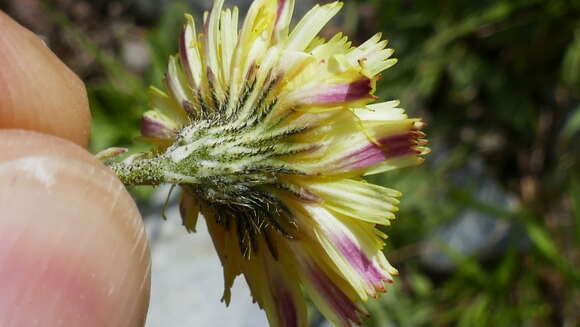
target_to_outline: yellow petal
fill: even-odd
[[[275,42],[283,42],[288,38],[289,28],[291,21],[295,5],[295,0],[278,0],[277,16],[277,20],[275,30]]]
[[[277,257],[274,257],[263,240],[258,247],[261,249],[258,254],[245,262],[244,275],[249,286],[255,301],[266,311],[270,327],[306,327],[308,322],[306,312],[306,305],[299,284],[297,272],[291,263],[293,259],[287,257],[292,254],[283,245],[281,239],[277,238],[277,241],[272,241],[278,249],[276,252]]]
[[[154,110],[159,112],[160,114],[174,122],[177,127],[181,127],[185,125],[188,121],[186,113],[180,104],[177,103],[174,99],[170,97],[162,91],[152,86],[149,90],[150,105]]]
[[[389,220],[396,218],[394,214],[399,209],[395,206],[400,202],[395,197],[400,196],[399,192],[362,181],[358,181],[350,179],[342,180],[324,183],[317,183],[307,184],[306,187],[322,198],[323,202],[321,205],[333,212],[372,223],[386,225],[390,224]]]
[[[350,290],[350,283],[343,278],[327,266],[323,260],[309,249],[304,243],[292,243],[291,248],[295,258],[295,266],[299,271],[300,280],[305,292],[315,304],[318,309],[334,326],[341,327],[350,327],[354,324],[361,325],[361,316],[368,314],[357,302],[357,299],[345,292],[345,288]]]
[[[317,58],[322,60],[327,59],[337,54],[346,54],[351,47],[351,43],[348,39],[348,37],[341,33],[338,33],[330,40],[314,48],[311,52]]]
[[[172,56],[169,61],[167,74],[166,79],[166,85],[173,99],[182,106],[186,103],[190,103],[197,102],[191,89],[187,87],[186,78],[181,66],[178,61],[177,57]]]
[[[242,273],[242,263],[243,259],[240,254],[240,250],[238,243],[237,235],[233,229],[234,228],[226,229],[225,225],[219,224],[216,220],[216,214],[211,208],[202,205],[201,209],[216,251],[219,257],[223,268],[224,282],[224,293],[222,299],[222,301],[229,305],[231,298],[231,288],[237,276]]]
[[[397,60],[395,59],[389,59],[395,51],[392,49],[386,48],[389,43],[385,40],[381,40],[381,33],[378,33],[358,47],[352,49],[348,54],[348,58],[352,63],[363,62],[365,69],[369,74],[370,76],[374,76],[396,64]]]
[[[220,18],[222,11],[224,0],[215,0],[206,24],[206,44],[205,48],[206,54],[205,56],[207,65],[208,76],[211,89],[215,96],[222,102],[225,98],[225,78],[221,63],[220,53],[221,47]]]
[[[329,21],[339,12],[343,5],[341,2],[334,2],[323,6],[317,5],[306,14],[293,30],[288,40],[287,49],[293,51],[303,51],[312,41]]]
[[[382,121],[403,120],[408,119],[408,117],[403,109],[398,108],[399,102],[398,100],[392,101],[379,103],[367,105],[365,108],[356,109],[355,112],[357,117],[362,121],[364,126],[364,121]]]
[[[203,70],[202,65],[201,55],[199,51],[198,38],[196,31],[195,22],[193,16],[187,14],[185,15],[187,22],[181,35],[180,42],[180,54],[181,62],[188,76],[189,80],[193,87],[197,88],[201,87]]]
[[[232,82],[230,90],[230,99],[237,100],[245,85],[247,75],[250,70],[252,65],[259,64],[262,57],[266,52],[271,43],[274,26],[276,22],[278,5],[277,0],[257,0],[252,3],[240,32],[239,42],[233,58],[233,62],[234,68],[230,77]],[[232,102],[236,101],[230,101],[230,106],[233,106]]]
[[[178,126],[175,122],[165,116],[158,111],[153,110],[145,113],[141,120],[141,135],[148,138],[153,138],[161,140],[173,140],[175,139]]]
[[[220,26],[221,38],[221,65],[223,73],[223,78],[222,82],[225,88],[230,87],[230,78],[232,70],[232,62],[233,56],[238,40],[238,19],[239,11],[237,7],[235,7],[231,10],[227,9],[222,13]]]
[[[196,232],[196,226],[201,207],[201,206],[197,199],[192,196],[187,192],[183,192],[182,197],[180,203],[180,212],[182,219],[184,225],[188,232]]]
[[[392,282],[392,276],[396,271],[387,261],[382,251],[384,243],[377,235],[375,225],[338,214],[334,214],[322,207],[315,205],[305,205],[304,207],[308,214],[301,223],[307,224],[308,219],[312,225],[312,233],[327,255],[326,260],[327,264],[332,267],[334,271],[350,283],[358,293],[359,297],[364,301],[370,296],[377,297],[379,292],[384,292],[384,281]]]

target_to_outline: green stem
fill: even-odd
[[[108,165],[116,174],[123,183],[127,186],[150,185],[155,186],[164,183],[169,182],[164,174],[166,158],[161,156],[149,159],[139,160],[129,163],[119,162],[115,162]]]

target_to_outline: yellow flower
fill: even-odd
[[[385,235],[376,227],[389,225],[397,209],[399,192],[368,183],[361,177],[421,163],[426,151],[420,119],[409,119],[395,101],[370,104],[378,100],[373,94],[380,73],[396,63],[379,33],[360,46],[355,48],[342,33],[328,40],[316,36],[343,5],[339,2],[314,7],[294,28],[289,29],[295,0],[255,0],[238,32],[238,9],[223,9],[224,0],[215,0],[212,10],[205,15],[203,29],[198,32],[192,17],[188,15],[181,38],[179,55],[170,59],[166,81],[167,93],[157,89],[151,91],[153,109],[144,115],[141,134],[155,145],[154,151],[109,164],[126,184],[178,184],[184,190],[181,205],[184,225],[194,231],[198,216],[204,217],[224,269],[225,286],[224,301],[229,304],[231,286],[238,275],[244,275],[255,301],[266,311],[271,326],[297,327],[307,325],[304,295],[309,296],[324,316],[336,326],[359,324],[365,312],[359,302],[378,295],[397,272],[387,261],[382,251]]]

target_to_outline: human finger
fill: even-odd
[[[88,144],[90,129],[90,114],[86,92],[83,82],[55,56],[49,48],[34,34],[0,11],[0,128],[15,128],[38,131],[70,140],[84,147]]]
[[[114,174],[80,147],[58,138],[25,131],[5,130],[0,133],[0,238],[0,326],[99,326],[124,327],[143,326],[148,304],[150,281],[150,254],[141,218],[134,202]]]

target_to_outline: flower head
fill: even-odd
[[[197,32],[193,17],[189,16],[181,37],[179,55],[170,59],[166,82],[167,93],[154,88],[151,92],[153,110],[145,114],[142,123],[142,135],[155,145],[154,151],[110,165],[126,184],[178,184],[184,189],[181,205],[183,221],[187,229],[194,230],[198,215],[204,216],[224,269],[225,286],[224,301],[229,303],[231,286],[238,275],[244,275],[255,300],[267,313],[271,326],[295,327],[307,325],[303,293],[309,296],[322,313],[337,327],[358,324],[364,311],[359,302],[378,295],[397,272],[387,261],[382,251],[385,235],[376,227],[389,225],[397,209],[399,192],[365,182],[363,176],[421,163],[421,155],[427,152],[420,119],[409,119],[395,101],[376,103],[375,85],[380,73],[396,63],[379,33],[356,48],[341,33],[328,40],[316,36],[343,5],[339,2],[314,7],[290,30],[294,0],[255,0],[238,31],[238,9],[223,9],[224,0],[215,0],[212,10],[205,15],[202,29]]]

